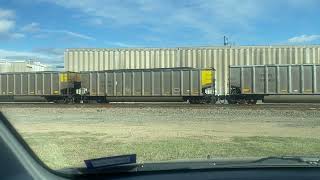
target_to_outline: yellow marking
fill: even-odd
[[[312,92],[312,89],[305,89],[304,92]]]
[[[241,90],[245,93],[250,93],[251,91],[251,89],[249,88],[244,88]]]
[[[60,80],[60,82],[64,82],[64,75],[65,74],[61,73],[59,78]]]
[[[64,74],[64,82],[67,82],[68,80],[68,74],[66,74],[68,73]]]
[[[55,94],[59,94],[59,92],[60,91],[56,90],[52,92]]]
[[[76,81],[80,81],[80,74],[74,73],[67,72],[63,73],[60,73],[60,74],[59,78],[60,82],[67,82]]]
[[[202,70],[201,73],[201,85],[204,86],[211,86],[213,82],[214,74],[212,70]]]
[[[286,89],[284,89],[280,91],[284,92],[288,92],[287,91]]]
[[[68,76],[69,78],[68,73],[61,73],[60,76],[60,82],[68,82]]]

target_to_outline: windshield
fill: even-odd
[[[320,156],[320,49],[319,20],[318,1],[232,1],[125,1],[121,2],[115,1],[19,1],[14,0],[0,4],[0,55],[2,59],[0,63],[0,109],[39,158],[52,169],[86,167],[85,160],[131,154],[135,154],[137,163],[192,160],[265,158],[271,156]]]

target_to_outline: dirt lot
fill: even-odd
[[[184,104],[127,104],[75,106],[61,106],[46,104],[31,105],[1,104],[0,108],[23,136],[40,158],[52,168],[60,168],[72,166],[83,166],[83,159],[131,153],[136,153],[140,162],[185,159],[205,158],[209,155],[213,157],[245,157],[279,155],[320,155],[320,105],[312,104],[238,106],[218,105],[204,106]]]

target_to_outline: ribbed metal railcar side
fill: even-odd
[[[1,83],[0,91],[1,95],[15,95],[13,96],[24,95],[30,96],[39,95],[60,95],[59,74],[57,73],[8,73],[4,74],[0,74],[0,79]]]
[[[230,66],[230,88],[240,88],[241,94],[248,95],[256,94],[269,95],[320,95],[320,65],[301,64],[303,65],[269,65],[261,66],[257,65],[247,66]]]
[[[202,78],[204,70],[200,69],[165,69],[123,70],[111,71],[89,72],[81,72],[80,78],[81,80],[81,87],[87,89],[90,97],[91,96],[121,97],[179,97],[200,96],[204,95],[202,89],[211,87],[211,84],[201,82],[205,82]],[[211,79],[207,82],[211,83]]]
[[[41,72],[33,73],[0,73],[0,96],[57,96],[61,95],[61,89],[65,88],[66,84],[60,81],[60,72]]]

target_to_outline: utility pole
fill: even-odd
[[[224,46],[227,46],[229,44],[228,39],[228,37],[224,36]]]

